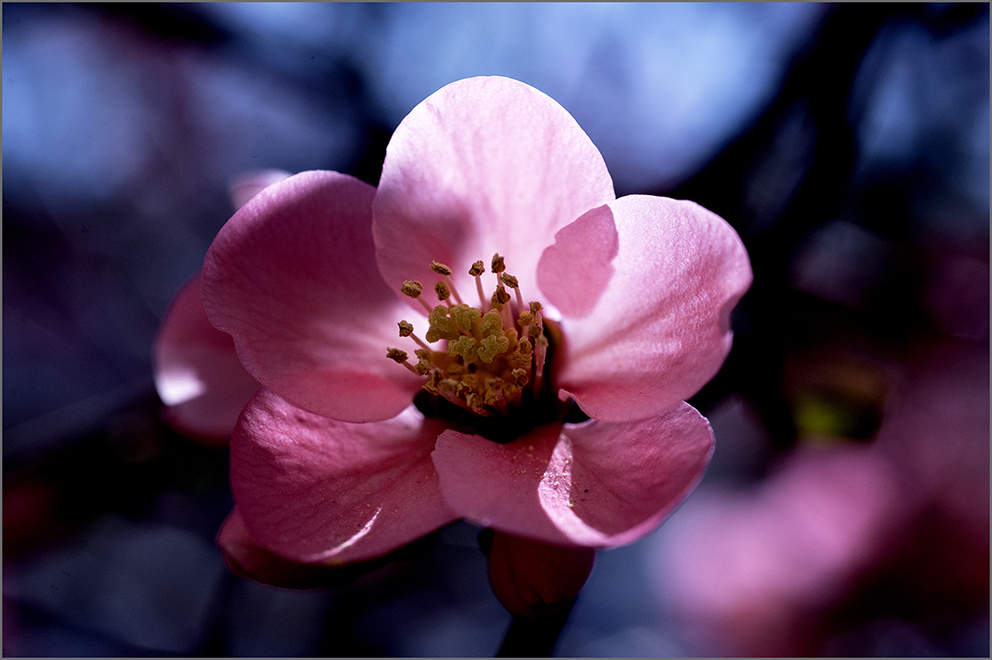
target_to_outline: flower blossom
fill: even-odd
[[[378,188],[341,173],[322,171],[303,172],[270,186],[245,203],[223,227],[207,253],[202,273],[202,298],[210,323],[232,336],[242,366],[262,385],[241,413],[231,439],[231,483],[237,508],[222,531],[250,559],[250,547],[301,564],[337,565],[380,557],[453,521],[463,518],[501,533],[562,547],[601,548],[631,543],[655,528],[695,487],[713,451],[713,434],[706,419],[684,401],[716,374],[731,347],[730,312],[752,281],[749,260],[738,236],[723,219],[691,202],[635,194],[617,199],[601,154],[569,114],[548,96],[518,81],[494,77],[463,80],[441,89],[412,110],[390,139]]]
[[[939,655],[959,655],[946,621],[987,617],[989,586],[989,343],[943,338],[915,343],[913,353],[901,364],[878,431],[868,443],[811,442],[792,449],[761,484],[744,489],[717,488],[698,493],[676,524],[654,539],[656,591],[669,619],[676,621],[691,651],[700,655],[793,657],[861,655],[898,636],[899,629],[917,631],[902,643],[937,644],[926,651]]]

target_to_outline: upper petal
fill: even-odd
[[[382,556],[456,519],[442,498],[430,453],[441,427],[425,419],[412,407],[391,420],[359,425],[336,421],[300,410],[264,388],[249,402],[231,439],[231,484],[237,506],[249,535],[261,547],[296,562],[336,564]]]
[[[564,322],[565,346],[558,383],[591,417],[606,421],[625,421],[653,416],[690,397],[717,373],[731,347],[730,311],[752,283],[751,263],[739,237],[728,223],[695,203],[635,194],[609,203],[618,235],[618,249],[612,264],[616,270],[591,313],[579,318],[567,316]],[[559,242],[557,250],[571,249],[577,260],[583,254],[580,247]],[[581,276],[572,281],[575,288],[584,286]]]
[[[550,543],[599,547],[610,547],[630,543],[650,532],[690,493],[700,479],[712,453],[713,437],[707,420],[685,403],[657,417],[628,423],[612,424],[593,421],[577,426],[543,426],[509,444],[499,444],[447,429],[439,438],[432,457],[440,475],[442,493],[449,504],[460,516],[497,530]]]
[[[565,317],[581,317],[590,313],[609,284],[615,270],[612,262],[616,255],[618,246],[617,232],[609,205],[603,205],[587,212],[573,222],[557,232],[554,245],[549,246],[543,253],[538,265],[538,281],[541,292]]]
[[[226,444],[242,409],[260,385],[240,364],[231,335],[214,328],[207,318],[201,296],[201,282],[198,274],[180,290],[166,314],[156,339],[154,355],[155,366],[154,373],[156,390],[167,407],[166,414],[172,424],[184,432]]]
[[[396,323],[407,309],[383,283],[375,266],[371,227],[371,206],[375,188],[354,178],[332,172],[304,172],[266,188],[248,201],[223,227],[207,253],[203,271],[203,301],[212,324],[233,335],[239,357],[248,371],[266,386],[305,410],[352,422],[388,419],[405,408],[421,383],[415,376],[385,357],[385,348],[399,340]]]
[[[601,154],[567,111],[545,94],[519,81],[497,77],[481,77],[458,81],[439,90],[413,109],[395,131],[388,146],[375,204],[374,232],[379,266],[386,283],[397,290],[404,280],[417,279],[430,286],[437,278],[429,269],[432,259],[449,265],[456,273],[455,283],[465,293],[476,289],[467,272],[473,261],[482,259],[488,267],[494,252],[506,257],[507,272],[518,277],[524,296],[536,295],[535,273],[542,250],[553,242],[556,232],[588,210],[615,199],[612,183]]]

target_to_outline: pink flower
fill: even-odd
[[[706,419],[684,402],[719,370],[731,346],[730,311],[752,282],[749,261],[738,236],[725,221],[693,203],[640,195],[616,199],[603,158],[568,113],[551,99],[527,85],[504,78],[474,78],[449,84],[415,108],[398,127],[389,144],[378,189],[341,173],[315,171],[297,174],[262,191],[243,206],[222,229],[207,254],[202,277],[203,305],[212,324],[232,336],[242,365],[263,386],[244,408],[231,439],[231,478],[238,529],[227,536],[297,563],[333,565],[378,557],[461,517],[508,534],[561,546],[610,547],[632,542],[656,527],[696,485],[712,453],[713,437]]]
[[[948,622],[987,614],[989,581],[989,352],[988,343],[942,339],[915,343],[909,359],[900,366],[877,433],[869,444],[801,445],[784,458],[769,478],[754,488],[699,492],[665,534],[656,537],[658,594],[694,651],[702,655],[761,656],[860,655],[865,648],[844,648],[844,635],[874,619],[882,630],[903,619],[921,632],[934,625],[943,635]]]
[[[879,555],[897,541],[907,516],[901,505],[910,495],[894,468],[871,446],[811,446],[795,451],[758,490],[699,492],[666,539],[658,539],[659,561],[656,568],[661,595],[694,651],[704,654],[739,656],[806,656],[820,652],[811,642],[828,608],[849,593],[859,577],[877,563]]]

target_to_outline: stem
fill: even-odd
[[[555,612],[541,617],[526,617],[514,616],[504,638],[503,642],[495,657],[551,657],[552,653],[574,605],[576,599],[572,599],[568,604]]]

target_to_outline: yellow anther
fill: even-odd
[[[434,272],[444,276],[449,276],[452,274],[452,270],[447,266],[436,261],[432,261],[431,268]]]
[[[407,352],[388,347],[387,356],[425,379],[423,389],[477,415],[510,414],[518,407],[529,404],[522,397],[523,390],[536,394],[540,388],[549,340],[544,336],[540,302],[524,305],[517,277],[506,273],[505,259],[496,252],[491,262],[491,268],[497,279],[495,290],[489,300],[484,293],[480,276],[486,271],[484,262],[476,261],[468,272],[475,278],[480,302],[475,307],[462,303],[451,277],[453,269],[434,260],[429,267],[441,278],[433,286],[441,304],[433,306],[422,295],[424,286],[418,281],[404,281],[401,290],[404,295],[417,299],[427,311],[429,322],[426,338],[427,342],[447,341],[436,350],[416,335],[413,324],[403,319],[398,324],[400,337],[410,337],[418,346],[414,363],[409,362]]]
[[[471,332],[474,324],[481,318],[482,312],[476,308],[472,308],[467,305],[462,304],[450,307],[450,314],[459,329],[465,332]]]
[[[532,359],[533,353],[529,342],[525,340],[520,342],[508,360],[511,366],[519,368],[526,367],[530,365]]]
[[[505,269],[504,258],[497,253],[492,257],[491,267],[492,271],[497,274],[502,273]]]
[[[509,346],[509,341],[505,336],[499,335],[490,335],[483,338],[478,349],[478,355],[481,360],[486,363],[491,363],[494,357],[506,351]]]
[[[413,298],[417,298],[421,295],[423,288],[422,284],[417,281],[404,281],[400,290],[403,294]]]
[[[426,340],[431,343],[435,342],[441,339],[455,339],[460,336],[455,321],[448,316],[448,308],[442,304],[434,307],[429,316],[429,320],[430,326],[426,335]]]
[[[503,328],[503,322],[500,313],[496,310],[491,310],[482,316],[480,326],[483,336],[488,336],[496,334],[502,336]]]
[[[448,343],[448,354],[452,356],[461,356],[466,363],[471,363],[476,361],[478,357],[478,350],[475,338],[463,336]]]

